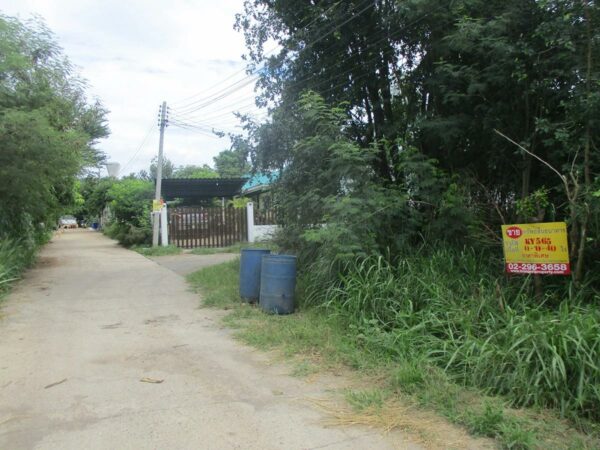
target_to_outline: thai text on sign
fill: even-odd
[[[551,223],[543,223],[503,225],[502,231],[506,273],[561,275],[570,275],[570,263],[569,259],[566,224],[562,222],[553,222]]]

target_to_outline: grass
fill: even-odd
[[[485,266],[472,252],[452,253],[441,251],[428,256],[402,260],[396,267],[379,258],[370,258],[352,264],[341,278],[326,289],[323,298],[329,312],[343,317],[369,347],[383,358],[400,358],[408,354],[435,363],[458,382],[478,387],[490,393],[504,395],[513,406],[555,407],[564,417],[600,421],[600,313],[595,306],[570,300],[560,301],[556,307],[531,301],[522,288],[516,291],[509,285],[499,288],[498,279],[482,270]]]
[[[159,256],[176,255],[182,253],[182,249],[175,246],[170,245],[168,246],[148,247],[146,246],[135,246],[131,247],[131,249],[145,256]]]
[[[246,343],[263,350],[277,350],[283,357],[292,358],[293,374],[299,376],[311,374],[316,370],[348,370],[361,380],[358,387],[344,391],[345,400],[353,412],[340,416],[340,423],[351,422],[360,416],[365,424],[375,421],[386,429],[405,422],[406,417],[388,417],[394,410],[399,414],[406,414],[406,404],[432,411],[463,427],[476,436],[485,436],[495,439],[501,447],[514,449],[551,448],[591,449],[600,447],[600,439],[597,428],[592,422],[579,421],[580,429],[574,429],[572,423],[560,417],[556,411],[539,408],[514,408],[505,396],[491,396],[476,388],[465,387],[456,376],[437,365],[434,358],[424,356],[422,352],[412,351],[397,336],[382,329],[379,320],[357,316],[357,320],[348,321],[352,314],[339,309],[319,307],[303,308],[301,304],[296,314],[285,316],[264,315],[258,308],[240,302],[238,291],[239,260],[207,268],[188,276],[191,285],[202,291],[205,306],[231,310],[224,320],[226,325],[234,329],[237,337]],[[429,292],[430,286],[413,286],[412,291]],[[421,334],[422,346],[430,345],[430,341]],[[372,271],[369,279],[378,278]],[[388,283],[383,289],[392,289]],[[417,315],[414,320],[423,320]]]
[[[277,246],[270,242],[258,242],[254,243],[238,243],[231,246],[218,248],[205,248],[205,247],[193,249],[191,252],[192,254],[203,255],[207,255],[221,253],[240,253],[242,249],[247,248],[265,248],[273,250],[277,250]]]
[[[37,245],[32,242],[21,240],[17,240],[5,239],[0,242],[0,301],[2,300],[14,282],[18,280],[22,271],[33,263],[37,249]]]

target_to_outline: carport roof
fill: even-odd
[[[162,179],[162,197],[166,200],[171,200],[177,198],[189,198],[204,199],[218,197],[233,197],[240,194],[242,186],[247,180],[247,178],[209,178],[201,179],[197,178],[193,179]]]

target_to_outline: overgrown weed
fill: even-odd
[[[600,419],[600,313],[596,307],[566,299],[555,308],[533,303],[517,280],[505,280],[501,291],[497,288],[499,280],[482,268],[486,267],[471,250],[456,254],[442,249],[428,256],[401,260],[394,265],[381,258],[369,258],[349,264],[337,281],[324,292],[321,300],[328,313],[343,317],[363,345],[379,352],[385,359],[422,358],[436,364],[459,382],[479,387],[492,394],[503,394],[513,406],[532,406],[556,408],[564,416]]]
[[[9,290],[11,285],[20,278],[22,271],[31,265],[35,259],[38,244],[32,241],[6,239],[0,241],[0,300],[4,297]]]
[[[473,336],[477,330],[486,330],[474,323],[474,317],[486,318],[488,314],[481,303],[489,300],[482,297],[486,283],[477,283],[473,294],[480,299],[475,310],[466,312],[471,318],[458,327],[451,320],[459,312],[445,311],[446,326],[438,325],[429,330],[418,322],[424,318],[416,307],[418,300],[421,307],[436,299],[430,294],[436,290],[426,285],[424,278],[414,290],[404,290],[397,302],[404,301],[415,317],[410,317],[407,310],[397,309],[397,315],[407,326],[403,333],[396,327],[373,318],[362,316],[356,311],[344,315],[344,310],[329,304],[307,307],[301,302],[297,314],[286,316],[264,315],[259,308],[239,302],[238,287],[239,260],[204,269],[187,277],[191,284],[202,291],[205,306],[213,306],[232,310],[224,319],[226,325],[234,329],[235,336],[248,344],[263,350],[279,350],[283,356],[296,357],[301,354],[301,361],[313,361],[320,370],[350,368],[365,380],[362,388],[346,391],[346,400],[355,408],[363,408],[361,423],[372,421],[386,427],[402,424],[404,419],[387,417],[384,424],[377,405],[384,405],[386,414],[389,410],[402,411],[393,403],[414,404],[435,411],[455,423],[464,426],[473,434],[492,437],[504,448],[524,449],[533,448],[567,448],[590,449],[600,447],[600,440],[592,422],[584,421],[588,425],[587,434],[577,430],[551,410],[537,409],[513,409],[505,397],[488,396],[480,390],[463,387],[464,379],[452,371],[446,371],[439,363],[440,353],[432,343],[446,338],[457,330],[469,329]],[[339,423],[348,423],[356,418],[357,412],[344,414]],[[454,299],[461,294],[446,287],[439,290]],[[413,267],[406,266],[406,273],[421,273]],[[381,290],[390,290],[388,281],[382,283]],[[454,280],[450,283],[455,286],[466,281]],[[357,283],[355,292],[363,292]],[[379,291],[369,287],[371,295]],[[494,298],[493,307],[498,307],[498,302]],[[432,315],[440,322],[443,318]]]
[[[255,243],[238,243],[231,246],[225,247],[218,247],[208,248],[206,247],[196,248],[191,251],[192,254],[203,255],[208,255],[222,253],[240,253],[242,249],[249,248],[264,248],[272,250],[277,250],[277,245],[271,242],[257,242]]]
[[[135,245],[131,247],[131,249],[145,256],[159,256],[176,255],[182,253],[182,249],[173,245],[152,247]]]

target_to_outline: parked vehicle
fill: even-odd
[[[59,220],[59,227],[64,229],[68,228],[69,229],[74,228],[78,228],[77,219],[73,216],[68,216],[62,216]]]

